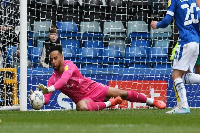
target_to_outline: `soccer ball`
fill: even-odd
[[[30,101],[32,107],[34,108],[32,109],[38,110],[42,108],[44,104],[44,96],[42,92],[40,91],[36,91],[38,90],[35,91],[31,94],[30,99],[31,103]]]

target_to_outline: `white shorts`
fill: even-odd
[[[183,46],[178,45],[177,49],[176,50],[174,59],[173,64],[173,69],[182,70],[182,71],[186,71],[191,70],[189,71],[193,72],[194,66],[196,62],[199,52],[199,44],[195,42],[191,42],[187,44],[186,44]]]

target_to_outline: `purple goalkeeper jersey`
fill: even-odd
[[[63,93],[69,97],[76,103],[82,99],[87,93],[90,89],[94,87],[94,85],[95,81],[92,80],[83,76],[82,75],[77,67],[72,61],[66,60],[65,59],[63,66],[64,73],[60,74],[56,71],[55,70],[50,78],[49,78],[47,86],[50,87],[48,86],[54,85],[55,89],[55,90],[59,90]],[[51,93],[43,95],[45,96],[45,104],[47,104],[51,97],[52,93]]]

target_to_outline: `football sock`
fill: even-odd
[[[178,95],[177,90],[174,84],[173,86],[175,93],[175,94],[177,101],[177,107],[182,108],[181,101]]]
[[[135,91],[131,90],[132,91],[128,91],[128,93],[127,100],[131,102],[137,102],[146,103],[147,99],[148,98],[144,95]]]
[[[94,102],[91,98],[90,100],[87,104],[88,110],[91,111],[98,111],[106,108],[106,104],[103,102]]]
[[[149,105],[153,105],[154,99],[150,98],[147,98],[146,103]]]
[[[174,80],[174,84],[176,88],[178,94],[183,108],[188,108],[189,107],[188,104],[186,94],[186,90],[184,85],[183,82],[182,78],[178,78]]]
[[[200,75],[199,74],[191,73],[187,73],[182,76],[183,82],[185,84],[189,84],[200,83]]]

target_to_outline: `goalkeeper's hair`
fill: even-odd
[[[58,52],[62,54],[62,46],[60,45],[54,45],[56,46],[51,46],[50,49],[50,53],[54,51],[60,51]]]

